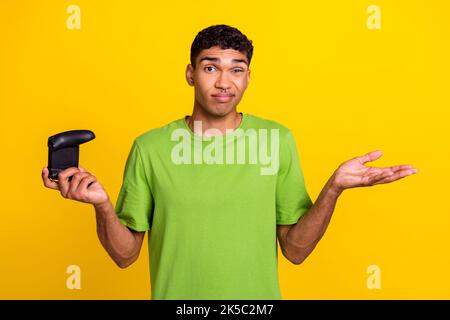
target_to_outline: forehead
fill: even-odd
[[[219,47],[215,46],[207,49],[203,49],[200,53],[197,58],[197,62],[202,60],[202,58],[209,57],[218,58],[217,63],[233,63],[236,62],[232,60],[244,60],[247,64],[248,62],[247,56],[243,53],[239,51],[232,49],[223,49]],[[211,60],[203,60],[203,62],[207,62]]]

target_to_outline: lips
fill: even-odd
[[[215,94],[217,95],[212,95],[213,98],[220,102],[228,102],[232,100],[234,96],[235,95],[227,94]]]

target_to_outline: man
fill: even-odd
[[[314,204],[307,193],[294,139],[290,130],[278,123],[249,114],[237,112],[237,107],[250,81],[250,66],[253,50],[252,42],[237,29],[224,25],[215,25],[201,31],[196,37],[191,47],[191,61],[186,70],[186,80],[195,90],[193,113],[159,128],[152,129],[136,138],[133,144],[126,163],[122,186],[114,209],[106,191],[93,175],[80,166],[66,169],[60,173],[58,182],[49,181],[47,168],[43,169],[42,176],[45,186],[60,191],[63,197],[93,204],[96,214],[98,236],[103,246],[119,267],[126,268],[138,258],[145,232],[149,230],[149,247],[152,299],[280,299],[277,264],[277,238],[284,256],[294,264],[301,264],[312,251],[325,232],[339,196],[345,189],[391,182],[417,172],[412,166],[404,165],[385,168],[368,167],[364,164],[381,157],[381,151],[374,151],[342,163],[329,179]]]

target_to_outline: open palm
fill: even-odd
[[[381,158],[382,152],[378,150],[366,154],[362,156],[356,157],[341,164],[335,173],[335,185],[342,189],[366,186],[370,186],[383,183],[389,183],[418,172],[418,170],[410,165],[400,165],[382,168],[365,166],[365,163]]]

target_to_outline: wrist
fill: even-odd
[[[328,187],[329,191],[338,197],[345,189],[336,182],[336,174],[334,173],[329,180]]]
[[[93,205],[96,210],[100,210],[103,211],[108,208],[111,204],[109,197],[108,198],[108,199],[102,202],[98,203],[94,203]]]

